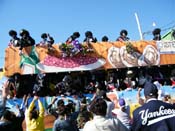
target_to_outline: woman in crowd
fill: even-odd
[[[44,108],[38,96],[34,96],[33,100],[30,104],[28,109],[26,110],[25,117],[27,131],[44,131]],[[36,109],[35,104],[36,101],[38,101],[38,104],[39,110]]]

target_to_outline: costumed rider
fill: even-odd
[[[23,72],[23,74],[29,74],[38,73],[39,71],[36,67],[36,65],[39,61],[38,55],[35,49],[35,40],[31,37],[29,32],[27,30],[23,29],[20,32],[21,39],[20,37],[19,55],[21,56],[20,64],[20,68],[22,68]],[[24,48],[25,52],[22,51]]]
[[[109,38],[107,36],[103,36],[101,40],[103,42],[108,42]]]
[[[157,41],[161,40],[161,36],[160,32],[161,34],[161,29],[159,28],[155,28],[157,29],[154,29],[152,33],[154,37],[153,36],[153,40]]]
[[[20,46],[20,42],[19,44],[20,40],[17,36],[17,32],[14,30],[10,30],[9,32],[9,36],[13,38],[10,39],[10,41],[8,45],[9,46],[19,47]]]
[[[25,47],[31,46],[35,45],[35,40],[31,37],[29,32],[27,30],[23,29],[20,31],[21,40],[20,38],[20,47],[19,51],[20,49],[20,54],[22,54],[22,49]]]
[[[128,41],[131,39],[128,37],[127,38],[128,33],[127,30],[123,29],[122,31],[121,29],[120,35],[117,39],[116,41],[121,41],[119,42]]]
[[[69,56],[73,56],[77,54],[81,51],[82,46],[81,45],[77,39],[78,38],[80,37],[80,33],[78,32],[74,32],[66,41],[66,42],[61,44],[59,47],[60,48],[62,52],[62,56],[65,57]]]
[[[88,51],[93,51],[92,46],[89,44],[94,43],[98,42],[97,41],[96,37],[94,37],[92,32],[90,31],[86,31],[85,34],[85,38],[83,42],[85,42],[87,44],[88,48],[87,52]]]
[[[54,44],[54,40],[53,37],[49,36],[51,35],[47,33],[43,33],[41,36],[42,40],[39,44],[41,46],[47,46],[48,48],[48,50],[49,52],[54,50],[53,46],[52,45]]]
[[[172,40],[175,40],[175,30],[173,30],[172,35]]]

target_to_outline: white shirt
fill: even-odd
[[[90,121],[88,121],[85,125],[83,129],[83,131],[129,131],[118,119],[114,118],[108,118],[101,116],[94,116],[94,119]]]
[[[112,111],[121,122],[128,128],[131,126],[130,121],[130,112],[129,108],[125,108],[127,109],[124,111],[123,111],[119,108],[120,109],[115,109]]]

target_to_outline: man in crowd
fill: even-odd
[[[175,119],[175,107],[172,105],[164,102],[157,99],[158,95],[158,90],[156,86],[152,83],[145,83],[144,88],[144,95],[146,99],[146,101],[144,105],[136,109],[133,113],[133,121],[132,130],[135,131],[173,131],[175,128],[175,123],[174,125]]]
[[[120,123],[122,122],[116,118],[112,118],[106,117],[107,105],[106,101],[102,98],[97,98],[93,100],[91,104],[89,109],[94,115],[93,120],[87,122],[84,127],[83,130],[84,131],[130,131],[122,124],[124,123]]]

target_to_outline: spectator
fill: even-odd
[[[142,106],[136,109],[133,113],[133,121],[132,130],[135,131],[173,131],[175,128],[175,123],[174,125],[175,118],[174,114],[175,110],[174,106],[172,105],[159,100],[157,100],[158,95],[158,91],[157,87],[153,83],[147,82],[144,86],[144,95],[146,99],[146,103]]]
[[[44,108],[41,102],[38,97],[39,96],[34,96],[33,100],[30,104],[28,109],[26,110],[25,114],[25,118],[27,131],[44,131]],[[35,103],[36,101],[38,101],[39,112],[36,108],[35,105]]]
[[[167,95],[164,95],[163,101],[167,103],[171,103],[171,96],[169,94],[165,94]]]
[[[121,41],[119,42],[128,41],[130,40],[128,36],[127,38],[128,33],[127,30],[123,29],[122,31],[121,29],[120,35],[117,39],[116,41]]]
[[[121,98],[121,100],[120,98],[118,103],[119,105],[119,109],[117,109],[117,108],[112,111],[121,122],[130,130],[131,126],[131,124],[130,111],[129,106],[126,106],[125,100]]]
[[[79,130],[80,131],[82,131],[86,122],[90,121],[93,117],[92,113],[86,110],[83,111],[78,114],[77,123]]]
[[[85,97],[83,97],[81,101],[81,108],[77,118],[77,124],[79,131],[82,131],[85,124],[87,122],[93,119],[93,115],[92,112],[88,111],[87,105],[88,106],[89,105],[87,101],[87,98]]]
[[[9,90],[9,81],[8,81],[4,84],[2,92],[2,101],[1,101],[2,103],[0,105],[0,119],[1,117],[0,124],[0,131],[22,131],[22,126],[21,126],[24,119],[24,115],[23,112],[20,111],[18,107],[17,109],[19,110],[19,114],[17,114],[17,116],[12,112],[7,109],[10,109],[5,107],[6,105],[7,96],[8,96],[10,88]]]
[[[25,111],[28,107],[28,101],[31,96],[29,95],[31,94],[26,95],[26,93],[23,97],[22,104],[21,102],[20,109],[21,111],[25,112]]]
[[[79,112],[80,110],[81,105],[81,101],[78,99],[78,95],[76,94],[73,95],[74,100],[73,100],[75,104],[75,112]]]
[[[7,97],[9,93],[9,88],[8,84],[9,86],[9,81],[6,81],[2,88],[2,100],[0,102],[0,118],[3,116],[4,112],[6,109],[5,105],[6,106]]]
[[[141,92],[142,88],[138,88],[137,96],[137,100],[139,104],[139,105],[143,105],[145,103],[143,98],[141,96]]]
[[[13,127],[12,123],[13,125],[11,117],[11,112],[7,110],[6,109],[5,105],[6,106],[7,97],[9,93],[9,85],[8,87],[9,81],[8,81],[3,85],[2,92],[2,100],[0,102],[0,131],[14,131]]]
[[[108,118],[104,116],[106,116],[107,106],[107,105],[104,99],[100,98],[96,98],[98,99],[95,99],[91,105],[90,110],[93,114],[94,112],[94,116],[93,120],[87,122],[84,127],[83,130],[84,131],[105,131],[103,130],[112,131],[128,131],[128,130],[118,119],[114,118]]]
[[[6,109],[3,113],[2,117],[0,121],[0,131],[14,131],[13,123],[12,118],[12,112],[11,112],[7,110]]]
[[[76,126],[74,122],[69,118],[71,117],[68,117],[68,111],[66,106],[64,105],[60,105],[58,108],[59,115],[57,119],[55,121],[53,127],[53,131],[78,131],[78,127],[77,129]]]
[[[64,104],[64,100],[62,99],[58,100],[58,102],[57,100],[58,98],[57,97],[53,97],[51,104],[48,105],[47,108],[48,113],[53,115],[53,117],[54,115],[56,119],[57,118],[59,114],[58,109],[59,106],[63,106]],[[57,103],[56,102],[56,107],[55,108],[53,107],[55,102],[57,101]]]
[[[107,98],[106,91],[102,90],[99,92],[100,99],[101,98],[103,98],[105,101],[107,105],[106,117],[110,117],[109,118],[113,117],[112,112],[112,111],[115,107],[114,101],[113,103],[108,97]]]
[[[85,86],[84,92],[87,93],[94,93],[95,91],[95,84],[93,82],[89,82],[87,86]]]
[[[109,80],[106,82],[105,80],[105,84],[106,86],[108,91],[112,91],[116,90],[117,84],[115,81],[115,77],[114,74],[111,74],[111,76],[109,76]]]
[[[154,83],[156,86],[158,90],[158,100],[163,100],[163,99],[165,95],[165,91],[161,88],[163,88],[161,83],[158,82],[160,81],[154,81]]]
[[[25,117],[24,115],[24,111],[20,109],[18,105],[16,105],[16,110],[17,108],[18,112],[17,114],[12,113],[11,117],[12,115],[12,120],[14,131],[23,131],[23,129],[22,124]]]
[[[126,73],[126,76],[124,82],[126,84],[127,90],[135,89],[136,87],[136,79],[135,74],[137,74],[133,71],[132,70],[128,70]]]

